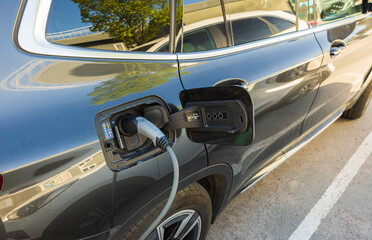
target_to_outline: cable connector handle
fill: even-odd
[[[127,116],[127,117],[120,121],[120,128],[122,133],[129,135],[140,134],[148,138],[152,141],[154,145],[160,148],[165,151],[166,147],[170,145],[169,141],[162,131],[150,121],[143,117],[131,115],[132,116]]]
[[[166,147],[169,146],[171,146],[171,144],[168,139],[164,136],[160,138],[157,138],[156,141],[156,146],[160,148],[164,151],[166,151]]]

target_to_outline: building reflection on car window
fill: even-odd
[[[325,23],[352,15],[357,14],[362,12],[362,4],[363,0],[320,0],[319,3],[321,9],[318,14],[320,15],[320,18],[323,23]]]
[[[224,31],[224,27],[223,24],[219,24],[219,25],[207,27],[208,28],[204,28],[187,33],[184,34],[183,41],[183,52],[198,52],[202,51],[211,50],[223,47],[226,47],[226,43],[227,43],[225,34],[222,37],[222,41],[219,41],[218,34],[215,34],[215,30],[220,31]],[[178,45],[178,51],[181,51],[181,47],[182,46]]]
[[[153,0],[139,1],[135,0],[119,1],[63,0],[54,0],[51,5],[46,28],[46,39],[51,42],[58,44],[91,48],[118,51],[142,51],[153,52],[169,41],[169,0]],[[176,1],[179,6],[180,2],[181,1]],[[182,16],[178,14],[179,19]],[[179,7],[176,9],[183,10]]]
[[[220,0],[184,0],[183,13],[184,13],[181,25],[184,24],[177,36],[177,41],[176,52],[199,52],[227,47],[226,29]]]
[[[277,35],[296,31],[296,17],[294,11],[295,3],[294,5],[291,1],[285,0],[224,0],[226,8],[227,16],[228,21],[232,30],[232,41],[234,45],[242,44],[263,39]]]

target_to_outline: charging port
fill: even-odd
[[[151,132],[141,131],[151,125],[151,129],[160,129],[172,145],[182,128],[186,130],[187,136],[193,142],[214,144],[247,145],[253,141],[254,135],[254,121],[253,102],[248,92],[243,88],[235,86],[223,86],[219,87],[185,90],[180,93],[180,98],[183,108],[180,112],[175,106],[172,110],[161,98],[153,96],[141,99],[109,109],[98,114],[95,119],[96,128],[107,164],[114,172],[129,168],[154,157],[163,152],[156,145],[160,146],[156,139],[149,139],[148,136],[152,136]],[[145,125],[141,120],[153,123]],[[142,126],[139,131],[138,123]]]
[[[140,163],[150,159],[162,153],[163,151],[155,146],[151,140],[144,136],[130,131],[127,125],[125,129],[123,127],[127,118],[134,116],[139,116],[144,117],[147,119],[160,129],[162,129],[165,136],[166,136],[172,144],[176,138],[175,130],[163,130],[164,125],[169,121],[169,114],[170,110],[167,104],[161,99],[154,96],[141,99],[106,110],[96,115],[95,122],[96,128],[107,164],[112,171],[120,171],[132,167]]]

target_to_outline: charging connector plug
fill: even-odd
[[[121,133],[127,136],[132,136],[136,134],[139,134],[144,136],[152,140],[153,144],[158,147],[165,151],[167,146],[171,146],[169,141],[161,130],[147,119],[142,117],[131,115],[128,116],[119,121],[119,129]]]

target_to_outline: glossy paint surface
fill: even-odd
[[[0,215],[8,237],[21,239],[34,238],[57,239],[69,239],[93,236],[102,233],[99,238],[106,238],[109,234],[104,232],[123,223],[160,192],[146,191],[161,179],[157,160],[151,161],[126,171],[114,175],[106,165],[97,138],[94,122],[95,115],[102,110],[149,95],[161,96],[166,102],[180,107],[178,93],[183,89],[178,76],[177,62],[153,61],[84,61],[32,56],[17,50],[12,43],[12,28],[19,2],[14,1],[1,7],[1,23],[0,50],[2,54],[0,60],[0,107],[2,114],[0,136],[0,170],[4,178],[4,185],[0,197]],[[204,145],[191,143],[184,134],[179,139],[182,143],[182,150],[193,154],[185,155],[185,162],[192,160],[195,153],[199,154],[199,163],[206,166]]]
[[[201,61],[180,61],[181,70],[192,73],[181,77],[186,89],[191,88],[212,86],[221,81],[228,85],[229,79],[240,79],[248,82],[247,89],[252,97],[255,109],[255,139],[251,145],[243,147],[222,146],[212,145],[208,146],[209,163],[214,164],[220,162],[228,163],[233,168],[234,180],[233,193],[243,189],[248,178],[253,173],[269,159],[279,153],[281,149],[300,136],[302,124],[313,100],[317,89],[319,72],[322,52],[313,35],[309,34],[303,37],[243,52]]]
[[[370,14],[366,14],[364,19],[358,21],[317,32],[316,37],[324,51],[324,59],[322,65],[322,74],[321,83],[317,97],[312,107],[308,117],[304,125],[304,131],[309,130],[312,126],[333,113],[338,109],[351,106],[346,105],[350,99],[357,94],[372,67],[371,63],[372,61],[372,37],[371,33],[372,29],[372,18]],[[331,56],[330,51],[332,43],[337,40],[343,40],[347,45],[338,56]]]
[[[338,85],[338,76],[320,79],[321,71],[326,72],[322,49],[326,49],[328,32],[319,32],[316,39],[311,31],[298,37],[256,48],[200,60],[162,61],[111,60],[60,58],[27,54],[16,48],[12,41],[12,29],[20,1],[11,1],[0,6],[0,81],[0,171],[4,179],[4,186],[0,194],[0,240],[6,235],[11,239],[75,239],[79,238],[106,239],[121,227],[126,228],[168,196],[172,174],[169,155],[165,153],[151,160],[125,171],[114,173],[107,167],[97,139],[94,118],[100,111],[153,94],[160,97],[166,102],[180,108],[179,92],[185,89],[240,83],[250,94],[255,105],[256,137],[251,145],[244,147],[198,144],[190,142],[183,130],[174,146],[180,165],[180,188],[204,178],[212,176],[219,181],[219,191],[214,198],[214,217],[250,180],[274,156],[284,156],[281,150],[300,137],[306,116],[314,100],[320,107],[329,92],[321,90],[330,85]],[[367,48],[371,38],[369,18],[358,23],[350,36],[345,38],[353,52],[357,51],[358,40]],[[350,81],[338,96],[340,103],[320,111],[313,111],[307,126],[311,126],[324,119],[329,111],[344,103],[357,91],[348,85],[361,86]],[[319,100],[316,95],[320,81]],[[333,62],[336,67],[342,63]],[[317,116],[318,112],[322,112],[323,116]],[[366,58],[366,67],[370,58]]]

